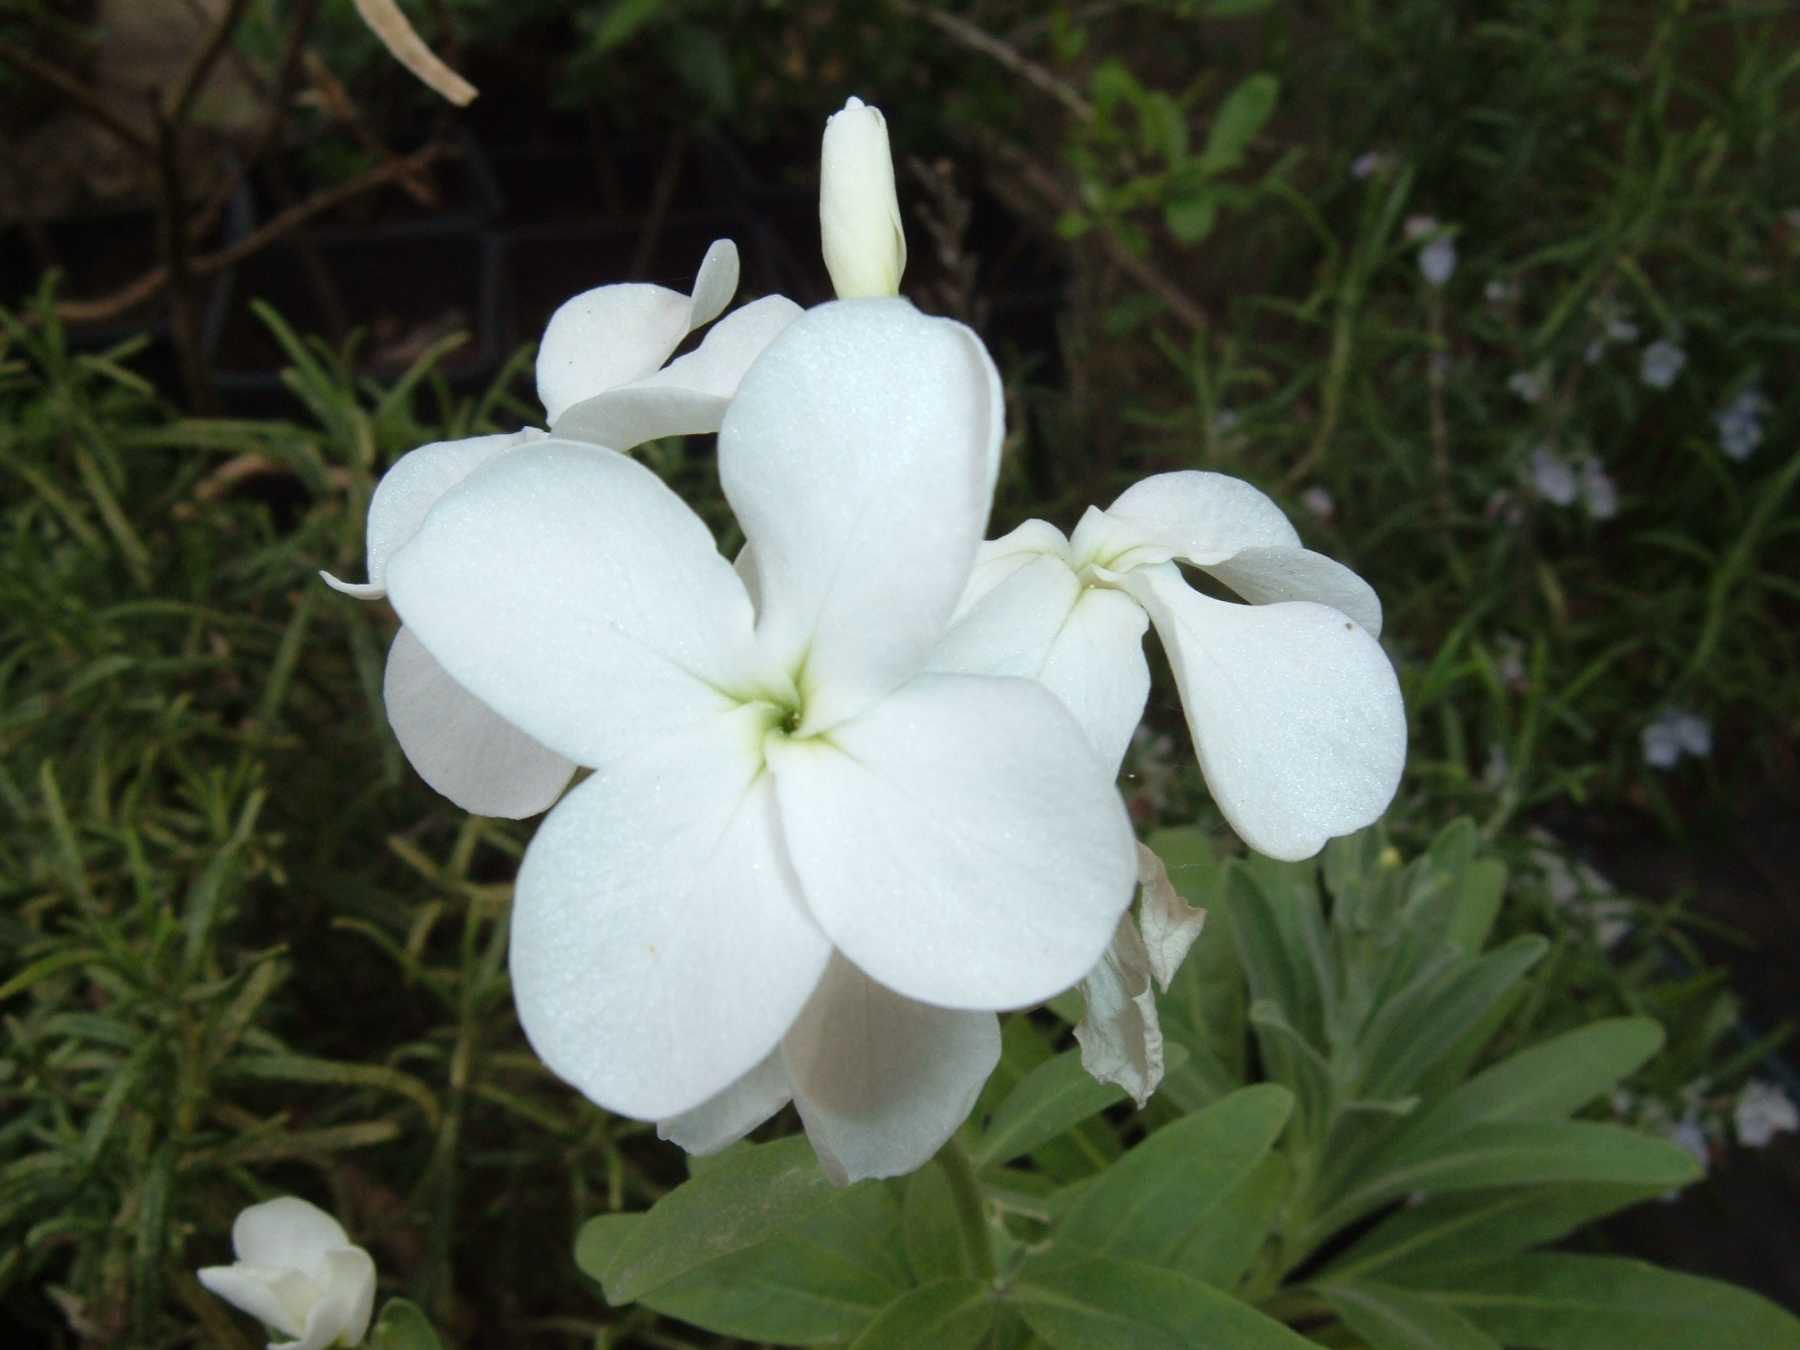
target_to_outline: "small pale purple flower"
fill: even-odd
[[[1751,456],[1761,443],[1764,434],[1763,419],[1771,405],[1757,386],[1748,386],[1741,390],[1714,416],[1721,452],[1734,461],[1742,462]]]
[[[1448,235],[1440,235],[1429,242],[1418,253],[1418,264],[1421,274],[1428,283],[1435,287],[1442,287],[1455,271],[1458,259],[1454,239]]]
[[[1525,403],[1534,405],[1542,401],[1548,392],[1551,378],[1550,366],[1546,361],[1531,369],[1515,371],[1508,379],[1507,386],[1511,392]]]
[[[1749,1148],[1761,1148],[1769,1144],[1777,1133],[1800,1131],[1800,1112],[1793,1101],[1779,1088],[1767,1082],[1752,1079],[1744,1086],[1733,1112],[1734,1129],[1740,1143]]]
[[[1685,351],[1669,339],[1659,339],[1646,347],[1642,353],[1640,365],[1640,378],[1645,385],[1660,390],[1669,388],[1681,372],[1688,359]]]
[[[1301,506],[1311,515],[1322,522],[1328,522],[1335,516],[1336,508],[1334,500],[1330,494],[1323,486],[1313,485],[1302,491],[1299,498]]]
[[[1713,743],[1711,724],[1696,714],[1678,709],[1666,709],[1644,727],[1640,737],[1643,757],[1648,766],[1659,769],[1670,769],[1685,755],[1703,759],[1711,754]]]
[[[1611,520],[1618,512],[1618,495],[1616,485],[1595,457],[1590,456],[1582,461],[1579,491],[1583,505],[1590,517],[1597,521]]]
[[[1530,482],[1540,497],[1558,506],[1569,506],[1576,500],[1579,491],[1575,473],[1568,461],[1558,454],[1548,444],[1539,444],[1532,453],[1529,470]]]

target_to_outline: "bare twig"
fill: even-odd
[[[370,128],[358,109],[348,90],[317,54],[309,49],[304,56],[305,68],[316,92],[327,111],[347,129],[370,154],[385,162],[397,160],[395,152]],[[428,179],[422,176],[408,176],[399,180],[404,190],[421,206],[434,207],[439,204],[438,194]]]
[[[147,158],[155,158],[156,146],[150,137],[120,117],[77,78],[53,64],[5,39],[0,37],[0,59],[24,74],[51,88],[89,117],[131,148]]]
[[[663,156],[649,205],[627,275],[640,276],[647,271],[671,204],[687,149],[687,133],[679,129],[673,136],[667,153]]]
[[[177,88],[165,105],[164,117],[169,124],[178,129],[185,125],[194,102],[216,63],[226,50],[231,38],[249,5],[249,0],[229,0],[227,7],[213,26],[205,43],[196,54]]]
[[[916,4],[909,0],[890,0],[890,4],[901,14],[926,21],[960,44],[993,60],[1060,103],[1082,123],[1091,123],[1095,116],[1093,107],[1074,87],[1012,46],[966,20],[944,11]]]
[[[207,276],[247,259],[320,215],[364,193],[417,172],[437,160],[456,154],[454,146],[434,142],[409,156],[376,167],[355,178],[321,192],[284,211],[228,247],[190,260],[190,273],[196,277]],[[67,323],[103,322],[155,296],[169,283],[167,267],[157,267],[115,293],[93,300],[64,301],[56,306],[57,317]]]

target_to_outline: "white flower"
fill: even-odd
[[[1069,706],[1108,768],[1117,768],[1146,701],[1150,679],[1141,637],[1154,623],[1171,665],[1203,774],[1222,813],[1251,848],[1284,860],[1311,856],[1331,837],[1358,829],[1380,816],[1395,790],[1404,758],[1406,727],[1396,677],[1378,642],[1382,610],[1373,590],[1346,567],[1306,549],[1277,505],[1250,485],[1212,472],[1184,471],[1153,476],[1132,487],[1105,511],[1089,508],[1071,538],[1035,519],[985,547],[949,638],[933,659],[935,668],[1027,676],[1041,681]],[[1234,604],[1202,595],[1187,584],[1175,560],[1195,565],[1251,603]]]
[[[1647,724],[1640,736],[1643,758],[1651,767],[1665,769],[1673,767],[1684,754],[1703,759],[1710,754],[1712,747],[1712,731],[1709,723],[1697,714],[1668,708]]]
[[[602,1106],[648,1120],[694,1152],[724,1146],[792,1096],[825,1168],[840,1181],[916,1168],[959,1126],[1000,1052],[994,1010],[1034,1004],[1076,983],[1101,959],[1136,885],[1135,841],[1112,775],[1056,698],[1032,681],[927,671],[975,562],[999,464],[1004,405],[994,364],[971,331],[891,299],[825,304],[790,324],[746,373],[719,431],[718,460],[724,494],[749,542],[733,569],[697,515],[632,458],[548,438],[494,459],[444,494],[386,567],[389,597],[410,632],[460,686],[556,755],[599,770],[550,812],[522,860],[512,914],[511,972],[521,1022],[544,1062]]]
[[[707,249],[690,296],[651,284],[607,285],[578,295],[556,310],[543,337],[537,361],[537,386],[554,436],[624,451],[656,437],[716,431],[743,373],[771,339],[801,312],[794,303],[776,295],[743,306],[716,324],[696,350],[664,365],[689,332],[719,316],[738,286],[739,260],[734,244],[721,239]],[[483,815],[523,819],[544,810],[563,792],[575,764],[515,727],[455,681],[406,627],[401,627],[389,652],[383,697],[391,727],[410,762],[429,785],[466,810]],[[436,502],[455,485],[495,459],[542,441],[547,433],[528,427],[518,432],[427,444],[403,456],[385,473],[370,502],[367,530],[368,584],[350,584],[324,573],[328,584],[365,600],[384,596],[387,562],[415,534]]]
[[[1769,408],[1769,402],[1758,387],[1748,386],[1738,392],[1714,417],[1722,453],[1732,460],[1741,462],[1750,457],[1760,445],[1764,435],[1763,418]]]
[[[1080,984],[1086,1010],[1074,1033],[1081,1048],[1082,1064],[1097,1081],[1114,1083],[1124,1088],[1142,1109],[1163,1078],[1164,1048],[1152,981],[1166,993],[1178,968],[1204,925],[1206,911],[1188,906],[1174,888],[1160,859],[1148,847],[1138,844],[1139,882],[1143,893],[1136,922],[1128,911],[1119,920],[1113,941],[1100,963]]]
[[[1314,485],[1302,491],[1299,498],[1301,506],[1311,515],[1322,522],[1328,522],[1333,519],[1336,513],[1335,503],[1330,493],[1322,486]]]
[[[1618,495],[1616,485],[1596,458],[1589,456],[1582,461],[1579,491],[1584,508],[1592,519],[1599,521],[1611,520],[1618,512]]]
[[[270,1342],[271,1350],[314,1350],[361,1344],[371,1319],[376,1281],[375,1265],[367,1252],[351,1243],[338,1221],[304,1200],[286,1196],[243,1209],[233,1224],[234,1265],[199,1269],[198,1280],[209,1291],[255,1317],[272,1330],[292,1339]]]
[[[1558,506],[1568,506],[1576,500],[1579,491],[1576,476],[1570,464],[1547,445],[1541,444],[1532,451],[1529,473],[1531,483],[1540,497]]]
[[[1435,287],[1442,287],[1454,273],[1458,260],[1456,245],[1452,237],[1446,234],[1434,238],[1420,249],[1418,259],[1419,272],[1429,284]]]
[[[1750,1148],[1761,1148],[1769,1144],[1777,1133],[1800,1131],[1800,1114],[1794,1102],[1775,1085],[1759,1080],[1752,1080],[1745,1084],[1734,1110],[1733,1123],[1739,1142]]]
[[[1646,386],[1661,390],[1671,386],[1687,362],[1687,354],[1670,339],[1659,339],[1646,347],[1642,353],[1640,365],[1640,379]]]
[[[1507,386],[1510,391],[1527,404],[1537,404],[1544,398],[1549,389],[1551,373],[1548,362],[1543,362],[1530,370],[1515,371],[1508,379]]]
[[[906,244],[898,206],[887,126],[880,111],[854,97],[827,121],[822,144],[820,192],[821,234],[825,263],[839,299],[897,296],[906,261]]]

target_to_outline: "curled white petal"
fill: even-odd
[[[828,118],[822,141],[820,195],[821,243],[827,269],[839,299],[896,296],[906,262],[906,244],[898,206],[891,152],[885,120],[879,110],[852,96],[842,110]]]
[[[295,1339],[277,1344],[276,1350],[323,1350],[335,1344],[359,1345],[366,1334],[372,1312],[376,1275],[372,1258],[353,1244],[335,1219],[302,1199],[284,1196],[243,1210],[233,1225],[233,1245],[237,1260],[232,1266],[202,1268],[197,1274],[202,1285],[278,1332]]]
[[[1151,981],[1150,960],[1138,930],[1128,912],[1119,919],[1112,944],[1079,986],[1086,1006],[1074,1033],[1080,1046],[1083,1067],[1098,1081],[1113,1083],[1125,1089],[1141,1109],[1159,1084],[1164,1073],[1164,1044]]]
[[[1299,547],[1251,547],[1202,569],[1251,603],[1260,605],[1295,600],[1310,601],[1331,606],[1348,616],[1378,639],[1382,628],[1382,608],[1375,591],[1352,570],[1324,555]]]
[[[1299,547],[1299,537],[1279,507],[1263,493],[1241,480],[1206,471],[1181,471],[1151,476],[1132,486],[1104,511],[1090,508],[1071,537],[1070,552],[1078,566],[1093,563],[1116,572],[1178,558],[1204,567],[1251,548]]]
[[[1204,927],[1208,911],[1188,905],[1171,883],[1165,865],[1155,852],[1140,842],[1138,846],[1140,898],[1138,922],[1150,971],[1161,990],[1167,992],[1182,962]]]
[[[967,1012],[934,1007],[902,997],[872,980],[840,956],[834,958],[815,994],[783,1042],[782,1053],[802,1121],[826,1174],[837,1184],[904,1174],[924,1165],[963,1123],[1000,1056],[999,1022],[991,1012]]]

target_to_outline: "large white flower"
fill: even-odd
[[[362,1344],[372,1313],[377,1273],[368,1252],[352,1244],[337,1220],[301,1198],[283,1197],[245,1208],[234,1221],[232,1238],[236,1261],[230,1266],[201,1268],[196,1275],[203,1286],[291,1340],[271,1343],[271,1350],[315,1350]]]
[[[646,468],[627,458],[549,438],[495,458],[444,494],[386,567],[388,594],[413,637],[461,688],[552,752],[597,771],[549,814],[520,867],[513,918],[512,972],[519,1016],[539,1055],[598,1104],[694,1138],[761,1118],[790,1091],[828,1168],[841,1178],[901,1172],[924,1161],[959,1123],[999,1054],[993,1010],[1033,1004],[1077,982],[1099,959],[1134,888],[1134,841],[1112,774],[1058,698],[1032,680],[926,671],[973,570],[997,470],[1003,415],[998,377],[980,341],[960,324],[922,316],[899,299],[823,305],[787,327],[744,377],[719,431],[720,477],[749,544],[734,570],[696,516]]]
[[[696,350],[670,363],[668,357],[691,332],[719,316],[737,289],[740,262],[733,243],[720,239],[704,255],[691,296],[648,283],[608,285],[575,296],[555,311],[540,346],[535,375],[552,436],[625,451],[657,437],[715,432],[744,372],[773,337],[801,312],[793,302],[776,295],[743,306],[716,324]],[[458,684],[404,626],[390,648],[383,695],[390,724],[407,758],[428,784],[466,810],[483,815],[520,818],[542,812],[566,787],[575,765],[511,724]],[[528,428],[512,433],[432,443],[407,453],[386,472],[371,500],[367,528],[368,583],[353,584],[325,574],[325,581],[341,591],[369,600],[385,596],[387,563],[414,534],[442,495],[488,462],[546,437],[542,430]]]
[[[1184,471],[1153,476],[1130,488],[1107,510],[1089,509],[1070,539],[1044,521],[1031,521],[985,547],[951,632],[932,660],[936,669],[1024,676],[1042,681],[1074,713],[1105,762],[1116,769],[1145,706],[1150,678],[1140,638],[1153,623],[1169,658],[1202,771],[1221,812],[1251,848],[1282,860],[1309,857],[1331,837],[1363,827],[1381,815],[1395,791],[1404,759],[1406,725],[1396,677],[1378,642],[1382,613],[1375,593],[1349,569],[1302,546],[1279,507],[1249,484],[1210,472]],[[1191,564],[1250,603],[1236,604],[1199,593],[1184,578],[1175,560]]]

